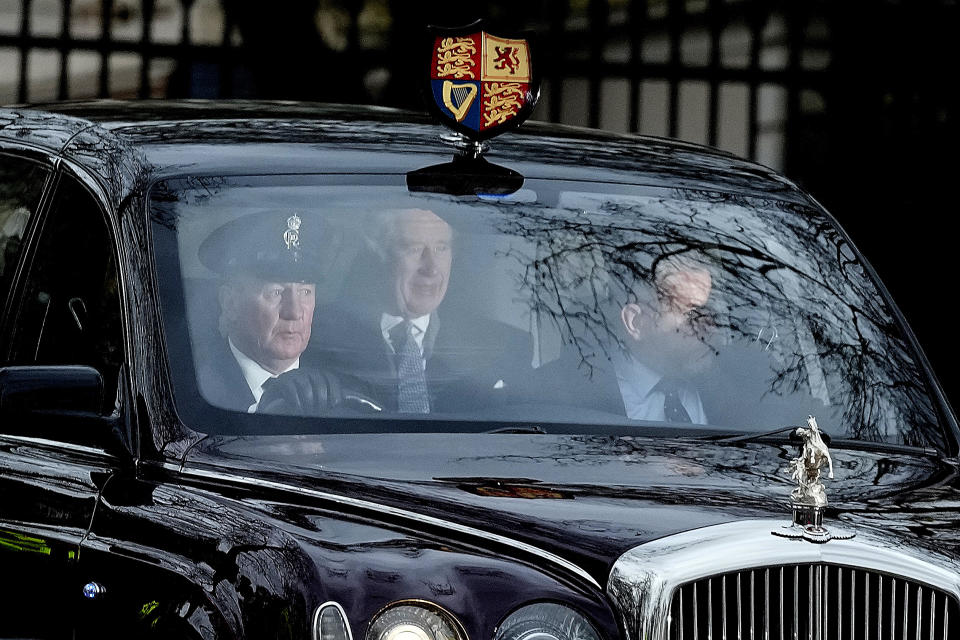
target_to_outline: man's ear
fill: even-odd
[[[629,336],[634,339],[640,339],[642,335],[643,323],[645,320],[641,306],[635,303],[629,303],[622,307],[620,317],[624,328]]]

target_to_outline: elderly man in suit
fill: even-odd
[[[434,212],[422,209],[406,209],[381,213],[367,238],[370,252],[358,262],[371,266],[362,285],[339,307],[339,312],[324,313],[313,326],[316,338],[304,358],[334,370],[352,374],[367,383],[388,410],[409,413],[447,412],[486,408],[509,397],[513,381],[531,370],[532,347],[527,333],[495,321],[482,319],[478,313],[444,307],[452,271],[455,251],[454,233],[449,223]]]
[[[321,275],[317,271],[321,221],[317,217],[291,212],[271,212],[241,217],[216,230],[200,245],[200,260],[223,277],[218,289],[220,340],[213,339],[198,346],[201,354],[196,358],[201,392],[213,404],[227,409],[255,412],[261,400],[266,382],[300,367],[300,357],[310,341],[315,305],[315,283]]]

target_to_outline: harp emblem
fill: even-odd
[[[444,104],[454,116],[457,122],[462,122],[466,116],[478,92],[478,88],[476,84],[455,84],[450,81],[444,81],[442,89],[442,98]]]

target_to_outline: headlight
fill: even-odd
[[[327,602],[316,609],[314,616],[314,640],[353,640],[351,630],[345,614],[341,606],[335,602]]]
[[[591,624],[586,618],[569,607],[552,603],[538,603],[520,608],[505,619],[496,630],[494,640],[599,640],[599,636]]]
[[[417,601],[392,605],[378,614],[368,628],[365,640],[467,640],[461,625],[452,615],[432,603]]]

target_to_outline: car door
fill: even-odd
[[[81,365],[97,372],[103,381],[101,399],[85,417],[54,409],[63,398],[54,384],[49,393],[30,396],[33,406],[11,412],[4,403],[0,416],[0,564],[4,578],[0,582],[0,637],[37,638],[73,637],[73,628],[87,605],[80,547],[93,518],[100,490],[122,463],[116,451],[105,445],[104,433],[121,420],[124,408],[117,399],[123,360],[123,342],[116,248],[102,207],[76,176],[65,173],[58,176],[47,206],[37,217],[35,196],[24,203],[29,219],[21,236],[22,246],[9,290],[2,354],[2,385],[26,371],[73,371],[63,365]]]

